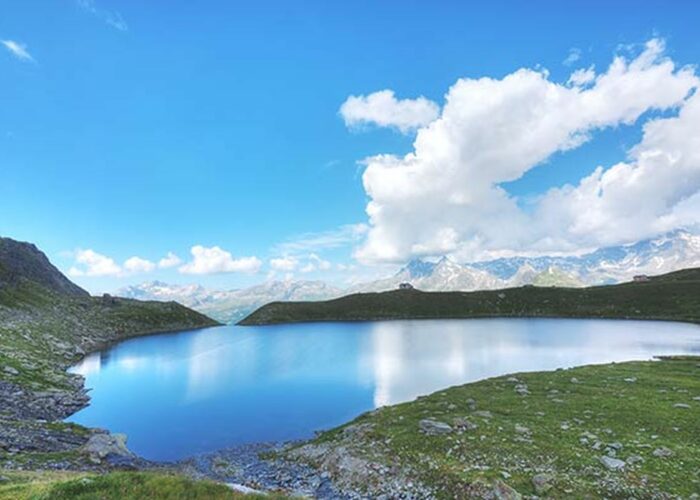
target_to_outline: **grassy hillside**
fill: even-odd
[[[61,421],[90,402],[81,376],[67,373],[66,369],[88,353],[125,338],[152,333],[199,328],[219,324],[209,318],[177,303],[144,302],[110,297],[93,297],[62,275],[34,245],[0,237],[0,469],[34,469],[39,468],[60,469],[101,467],[101,459],[84,451],[82,447],[99,432]]]
[[[179,476],[161,473],[116,472],[103,475],[80,473],[28,473],[10,473],[4,482],[0,482],[0,500],[90,500],[97,499],[104,500],[179,499],[202,500],[224,500],[266,498],[271,499],[283,497],[256,495],[244,495],[233,491],[226,486],[209,481],[195,481]]]
[[[274,302],[262,307],[240,322],[241,326],[283,323],[319,321],[341,321],[497,317],[575,317],[655,319],[700,322],[700,269],[689,269],[654,277],[647,282],[580,288],[566,288],[529,286],[500,290],[469,292],[424,292],[417,290],[397,290],[379,293],[367,293],[355,294],[332,300],[316,302]]]
[[[286,453],[289,458],[312,464],[331,475],[337,484],[362,491],[371,498],[383,493],[394,499],[409,491],[413,497],[462,498],[548,498],[696,498],[691,494],[700,492],[700,470],[697,466],[700,455],[700,357],[680,357],[651,362],[633,362],[581,367],[572,369],[504,376],[446,389],[408,403],[376,409],[346,425],[324,433],[311,442]]]

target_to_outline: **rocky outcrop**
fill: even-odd
[[[52,265],[44,253],[33,244],[0,237],[0,288],[14,286],[25,280],[35,283],[53,292],[64,295],[88,297],[88,293],[65,277],[56,267]]]

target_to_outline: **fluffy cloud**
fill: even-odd
[[[120,277],[135,274],[147,273],[152,271],[156,268],[156,264],[148,260],[135,256],[127,259],[121,266],[112,258],[97,252],[91,249],[85,250],[77,250],[74,254],[76,265],[70,268],[68,272],[71,276],[80,277],[84,276],[91,277]]]
[[[104,255],[98,253],[90,249],[85,250],[78,250],[75,254],[75,260],[77,265],[69,269],[68,273],[72,276],[87,276],[91,277],[110,276],[118,276],[122,274],[122,269],[113,259]]]
[[[588,68],[582,68],[575,71],[571,74],[569,78],[567,84],[580,87],[592,83],[595,79],[595,70],[593,65]]]
[[[282,257],[280,258],[274,258],[270,260],[270,266],[273,270],[278,271],[291,271],[295,270],[298,264],[298,260],[293,257]]]
[[[382,127],[395,127],[405,134],[419,127],[426,125],[436,119],[439,114],[439,108],[437,104],[423,97],[397,100],[392,90],[383,90],[364,96],[351,96],[341,105],[340,113],[347,127],[355,127],[369,124],[373,124]]]
[[[631,150],[629,161],[619,163],[606,170],[600,166],[574,186],[567,186],[550,190],[539,204],[537,218],[547,227],[562,228],[565,239],[580,245],[593,244],[612,244],[622,240],[630,241],[700,222],[700,118],[700,95],[695,93],[685,104],[677,117],[652,119],[644,125],[642,141]]]
[[[307,263],[301,268],[301,272],[307,273],[319,270],[322,271],[326,271],[332,269],[332,264],[328,261],[323,259],[318,255],[313,253],[308,255],[307,259],[308,259]]]
[[[33,62],[34,60],[30,53],[27,50],[26,45],[16,41],[10,40],[0,40],[0,42],[13,56],[22,61]]]
[[[596,75],[592,68],[575,74],[568,85],[551,81],[547,72],[521,69],[502,78],[460,79],[449,89],[441,115],[418,131],[412,152],[404,156],[383,155],[367,158],[362,182],[370,200],[367,207],[370,228],[365,241],[354,255],[362,261],[400,261],[415,255],[453,254],[463,258],[483,258],[510,251],[571,251],[585,243],[593,246],[671,226],[693,213],[688,204],[699,188],[692,173],[699,169],[693,111],[697,97],[688,97],[699,83],[692,67],[677,68],[664,54],[664,42],[654,39],[632,60],[616,55],[606,72]],[[599,129],[633,123],[648,110],[682,109],[678,118],[652,120],[646,125],[644,141],[630,153],[632,162],[597,170],[577,187],[564,187],[547,194],[529,211],[524,211],[500,184],[515,180],[556,153],[579,147]],[[632,204],[650,206],[631,220],[644,222],[633,231],[614,232],[606,218],[623,216]],[[618,225],[630,224],[628,219],[619,219]],[[669,204],[677,208],[669,214]]]
[[[182,263],[181,259],[175,254],[172,252],[168,252],[166,256],[160,259],[158,263],[158,267],[162,269],[170,268],[178,266]]]
[[[196,245],[191,248],[192,261],[180,267],[179,272],[185,274],[205,274],[228,273],[232,272],[255,273],[260,269],[262,262],[256,257],[244,257],[236,259],[228,252],[217,246],[207,247]]]
[[[143,273],[147,273],[152,271],[157,267],[154,263],[145,259],[135,256],[128,259],[124,262],[123,268],[126,273],[132,274]]]

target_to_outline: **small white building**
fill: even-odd
[[[633,277],[633,281],[636,282],[647,282],[650,280],[648,276],[643,274],[641,275],[636,275]]]

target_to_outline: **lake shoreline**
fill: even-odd
[[[306,454],[293,451],[318,442],[317,437],[308,440],[300,441],[269,443],[256,443],[225,448],[178,461],[166,461],[146,460],[126,450],[121,450],[108,442],[109,452],[98,461],[91,461],[89,455],[81,454],[73,459],[61,460],[20,461],[14,464],[5,462],[5,467],[56,470],[78,470],[104,473],[115,470],[131,470],[165,472],[175,472],[196,479],[211,479],[221,483],[240,485],[262,491],[284,491],[307,495],[314,491],[322,498],[354,498],[363,493],[363,489],[342,476],[339,485],[336,480],[337,465],[319,463],[317,453]],[[199,328],[186,328],[175,330],[148,332],[143,337],[173,334],[184,331],[206,329],[210,326]],[[376,410],[366,413],[331,430],[322,432],[322,436],[348,426],[370,414],[375,414]],[[400,480],[391,488],[398,488],[397,493],[411,481],[406,478]],[[109,431],[84,428],[87,432],[110,436]],[[84,377],[80,377],[79,393],[87,394]],[[410,405],[436,394],[432,393],[409,402],[394,406]],[[85,353],[81,359],[105,349],[101,347]],[[134,338],[129,336],[109,344],[113,345]],[[42,431],[35,436],[39,441],[47,437]],[[333,450],[323,449],[322,456],[328,456]],[[593,368],[606,365],[586,365],[578,368]],[[81,401],[85,403],[81,408],[91,403],[77,398],[76,403]],[[466,385],[484,382],[480,380]],[[527,319],[548,319],[544,318],[522,318]],[[380,463],[377,470],[383,470]],[[340,459],[335,456],[331,461]]]

